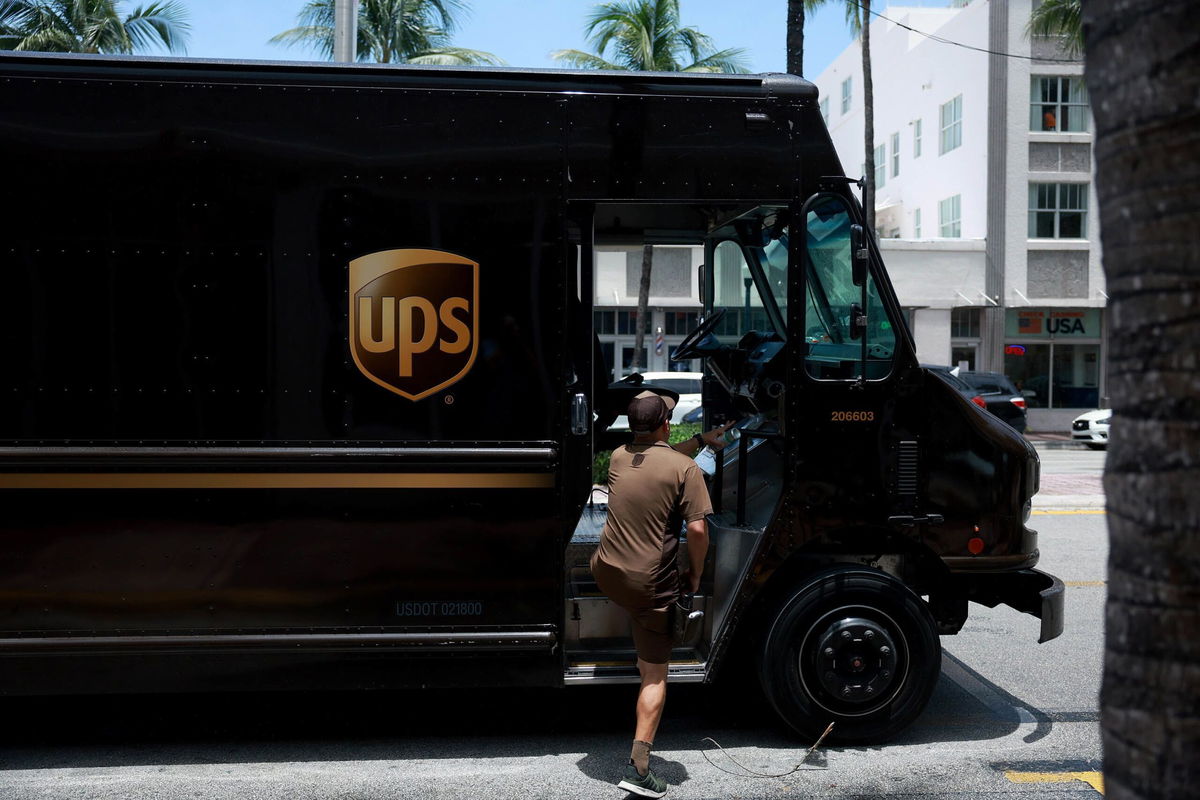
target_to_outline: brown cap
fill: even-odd
[[[676,400],[668,396],[662,395],[646,390],[634,397],[628,408],[627,414],[630,430],[636,433],[647,433],[655,431],[666,421],[670,419],[671,413],[676,405]]]

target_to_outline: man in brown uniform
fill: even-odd
[[[683,452],[697,450],[702,442],[718,449],[723,446],[722,427],[676,446],[669,445],[670,415],[676,401],[646,390],[635,397],[628,409],[629,428],[636,434],[633,443],[613,451],[609,469],[609,498],[607,520],[598,548],[591,560],[591,570],[602,592],[630,613],[641,681],[636,709],[637,720],[630,762],[618,787],[648,797],[663,797],[667,784],[649,771],[649,754],[665,702],[666,681],[671,648],[670,609],[682,589],[693,594],[698,588],[708,544],[706,516],[711,512],[710,498],[699,466]],[[680,529],[686,524],[690,569],[681,578],[676,562]]]

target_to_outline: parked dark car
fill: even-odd
[[[936,372],[945,379],[961,394],[971,402],[982,408],[987,408],[986,402],[976,389],[960,378],[958,368],[943,365],[921,364],[922,368]]]
[[[975,389],[985,402],[988,410],[1005,421],[1019,432],[1024,432],[1027,424],[1027,406],[1026,399],[1009,378],[1003,374],[991,372],[976,372],[962,371],[958,375],[963,381]]]

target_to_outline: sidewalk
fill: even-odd
[[[1105,508],[1105,496],[1099,486],[1091,487],[1082,487],[1085,491],[1067,489],[1065,492],[1053,485],[1055,481],[1049,478],[1081,477],[1079,476],[1049,476],[1043,478],[1040,491],[1034,496],[1032,505],[1033,511],[1046,510],[1095,510],[1099,511]]]
[[[1025,439],[1039,449],[1085,449],[1086,445],[1081,442],[1074,442],[1069,434],[1034,432],[1024,433]]]

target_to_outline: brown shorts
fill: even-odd
[[[610,599],[629,613],[634,641],[638,657],[647,663],[662,664],[669,662],[672,645],[670,626],[670,607],[662,608],[651,607],[655,599],[653,593],[648,587],[631,581],[626,574],[593,556],[591,560],[591,569],[599,587]]]
[[[670,608],[629,611],[631,618],[633,638],[639,659],[652,664],[664,664],[669,662],[673,643],[669,625],[670,619]]]

